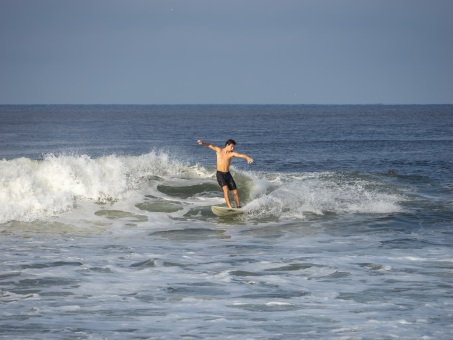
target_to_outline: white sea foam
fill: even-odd
[[[69,155],[48,155],[41,161],[24,158],[0,161],[0,223],[12,220],[28,221],[45,218],[53,215],[57,215],[74,207],[78,200],[82,199],[103,202],[118,200],[122,199],[126,193],[137,188],[151,177],[190,176],[189,168],[176,160],[171,160],[167,153],[151,152],[137,157],[121,157],[112,155],[94,159],[84,155],[79,156]]]
[[[256,188],[251,192],[252,202],[246,207],[251,215],[262,217],[269,216],[276,216],[298,218],[302,218],[308,214],[343,213],[386,213],[402,211],[400,203],[404,198],[375,180],[349,177],[345,179],[343,175],[332,173],[321,173],[317,174],[306,174],[306,176],[290,174],[285,175],[283,181],[274,175],[271,180],[255,180]]]

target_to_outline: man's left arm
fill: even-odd
[[[242,154],[234,152],[233,155],[233,156],[246,159],[249,164],[253,163],[253,159],[250,157],[244,154]]]

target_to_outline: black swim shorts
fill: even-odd
[[[229,191],[230,190],[236,190],[236,185],[234,180],[230,172],[225,172],[217,171],[216,175],[218,183],[221,186],[219,187],[228,186]]]

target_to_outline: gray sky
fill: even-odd
[[[271,104],[408,104],[453,103],[453,0],[156,0],[0,0],[0,104]]]

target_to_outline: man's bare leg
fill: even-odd
[[[227,187],[226,185],[222,187],[223,193],[224,191],[224,196],[226,203],[229,208],[232,208],[229,197],[228,185]]]
[[[240,202],[237,189],[236,189],[232,191],[236,205],[236,208],[239,208],[241,206],[240,203]]]

